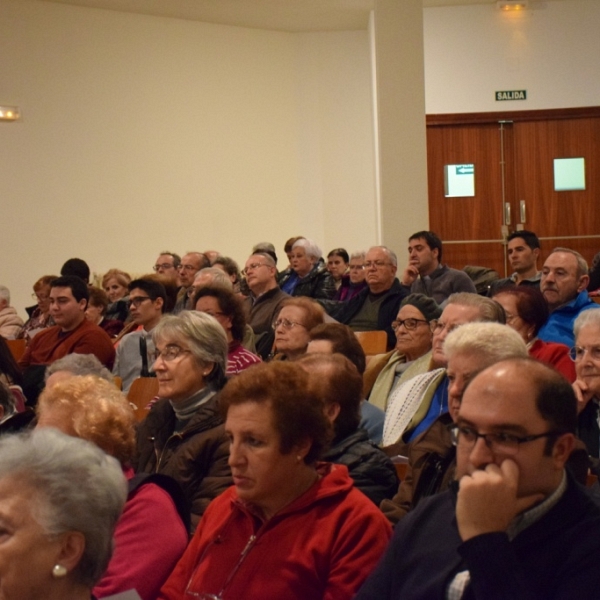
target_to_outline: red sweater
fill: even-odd
[[[188,548],[161,591],[158,599],[181,600],[187,587],[194,593],[217,594],[222,590],[222,600],[260,600],[269,599],[302,600],[350,600],[374,568],[385,549],[391,535],[391,527],[379,509],[353,486],[345,466],[322,464],[322,477],[306,492],[266,522],[262,521],[249,506],[238,499],[235,487],[231,487],[209,505]]]
[[[574,363],[569,356],[569,348],[564,344],[552,342],[547,342],[537,339],[533,344],[529,350],[530,356],[540,361],[552,366],[558,371],[571,383],[575,382],[576,376]]]
[[[114,363],[115,351],[109,335],[99,327],[85,318],[78,327],[68,332],[62,332],[61,326],[53,326],[39,332],[31,341],[19,362],[19,366],[23,369],[32,365],[38,365],[49,364],[60,358],[72,353],[87,354],[93,354],[99,359],[101,363],[110,369]]]
[[[115,550],[106,572],[93,591],[96,597],[101,598],[131,589],[135,589],[143,600],[154,600],[163,584],[182,555],[188,543],[188,535],[171,497],[165,490],[153,483],[148,483],[139,487],[127,501],[115,531]],[[132,469],[126,469],[125,474],[129,480],[134,474]]]

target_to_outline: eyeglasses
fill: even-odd
[[[593,360],[597,360],[600,361],[600,346],[593,346],[589,348],[585,348],[578,346],[570,348],[569,353],[570,358],[575,362],[582,360],[587,352]]]
[[[290,330],[295,326],[300,326],[306,328],[304,325],[298,322],[291,321],[287,319],[283,318],[284,319],[278,319],[271,324],[274,331],[281,326],[286,330]]]
[[[495,453],[509,455],[514,455],[518,453],[520,444],[530,442],[541,438],[561,435],[561,431],[551,431],[535,435],[519,436],[507,433],[498,433],[482,434],[471,428],[452,424],[449,428],[453,445],[458,446],[470,451],[475,445],[478,439],[482,438],[489,449]]]
[[[176,359],[182,354],[187,353],[191,353],[191,351],[180,347],[176,345],[167,345],[163,351],[156,349],[152,355],[152,357],[156,362],[160,357],[165,362],[170,362]]]
[[[147,296],[137,296],[139,297],[130,298],[129,302],[128,303],[129,307],[134,306],[135,308],[139,308],[143,302],[147,300],[151,300],[151,298]]]
[[[177,270],[181,270],[192,271],[198,271],[198,268],[192,265],[183,265],[181,264],[177,266]]]
[[[177,268],[172,264],[167,263],[163,263],[161,264],[155,264],[152,269],[156,272],[157,272],[161,269],[167,270],[173,268]]]
[[[428,321],[426,320],[411,318],[407,318],[409,319],[399,320],[393,321],[391,325],[392,329],[395,331],[402,326],[404,326],[406,330],[415,330],[419,323],[428,323]]]
[[[262,266],[270,266],[264,263],[253,263],[248,265],[242,270],[242,275],[246,275],[252,270],[254,270]]]
[[[369,269],[373,267],[377,268],[378,269],[390,264],[389,262],[382,260],[376,260],[374,261],[365,261],[364,265],[364,269]]]
[[[349,265],[349,270],[362,270],[364,269],[364,265]]]
[[[463,323],[449,324],[440,321],[436,319],[430,320],[430,328],[433,334],[439,334],[445,329],[447,333],[451,332]]]
[[[44,301],[49,299],[49,295],[40,295],[36,293],[34,293],[30,296],[35,300]]]

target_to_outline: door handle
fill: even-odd
[[[526,203],[523,199],[520,202],[520,218],[521,224],[525,224],[526,222]]]
[[[505,202],[505,224],[510,226],[511,222],[511,206],[509,202]]]

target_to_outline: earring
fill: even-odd
[[[55,578],[61,578],[66,576],[67,574],[67,568],[64,566],[60,564],[55,564],[52,570],[52,576]]]

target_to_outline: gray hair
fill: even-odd
[[[227,274],[221,269],[214,267],[205,267],[196,273],[194,280],[194,283],[199,276],[210,277],[212,282],[201,287],[205,287],[208,285],[221,287],[229,290],[233,290],[233,285]],[[197,292],[198,287],[195,286]]]
[[[53,362],[46,368],[45,375],[45,381],[53,374],[60,371],[65,371],[77,376],[94,375],[114,384],[114,377],[110,371],[102,365],[96,356],[91,354],[83,354],[71,353]]]
[[[306,255],[315,259],[318,260],[322,257],[322,252],[318,245],[312,240],[307,238],[302,238],[293,243],[292,249],[300,247],[305,249]]]
[[[496,301],[479,295],[474,293],[466,292],[459,292],[450,295],[446,302],[446,306],[452,304],[479,308],[480,316],[479,322],[494,322],[502,324],[506,324],[506,318],[504,310],[500,304]]]
[[[561,247],[556,247],[551,251],[550,255],[559,252],[571,254],[575,257],[577,264],[577,277],[580,277],[584,275],[588,275],[589,271],[587,262],[583,256],[578,252],[572,249]]]
[[[90,588],[100,579],[106,569],[113,551],[113,533],[127,496],[127,484],[118,461],[107,455],[95,445],[78,438],[71,437],[50,428],[42,428],[24,434],[3,436],[0,440],[0,478],[13,477],[35,490],[31,497],[33,516],[48,536],[52,537],[74,531],[82,533],[85,539],[85,549],[79,562],[72,572],[73,578],[80,584]]]
[[[492,322],[465,323],[449,333],[444,343],[443,350],[445,356],[449,361],[455,354],[473,354],[477,356],[479,364],[483,363],[487,366],[508,358],[519,357],[528,357],[527,348],[522,338],[515,330],[508,326]]]
[[[156,345],[159,341],[175,342],[183,338],[199,365],[204,366],[212,362],[215,366],[205,380],[215,384],[218,390],[225,382],[225,377],[227,361],[228,347],[227,337],[223,328],[213,316],[194,310],[188,310],[176,315],[165,315],[152,331],[152,339]]]
[[[575,319],[573,328],[575,339],[578,337],[582,329],[590,325],[595,325],[600,327],[600,310],[595,309],[591,308],[584,311],[580,313],[578,317]]]
[[[396,253],[392,250],[386,246],[380,245],[382,246],[374,246],[369,248],[369,252],[373,249],[380,249],[384,251],[388,256],[390,261],[393,266],[397,267],[398,263],[398,261]]]
[[[0,285],[0,299],[2,299],[6,300],[7,305],[10,305],[10,293],[9,289],[5,286],[4,285]]]
[[[270,267],[276,267],[276,263],[272,256],[269,254],[264,252],[258,251],[254,252],[253,252],[251,256],[259,256],[263,259],[264,259],[266,265]]]
[[[364,261],[366,256],[366,252],[364,251],[357,251],[352,253],[351,252],[350,259],[351,260],[358,258],[362,259]]]

